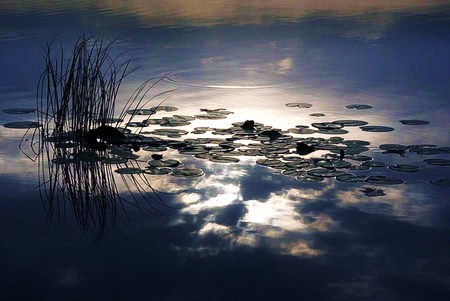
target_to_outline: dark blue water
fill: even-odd
[[[177,209],[167,209],[163,217],[126,205],[117,223],[99,239],[95,231],[83,232],[68,200],[58,215],[48,219],[38,189],[38,165],[19,150],[18,145],[25,131],[0,127],[0,300],[285,300],[448,300],[450,296],[450,187],[430,184],[435,179],[450,179],[450,167],[426,164],[423,159],[450,159],[448,151],[433,155],[382,153],[378,146],[382,144],[432,144],[442,147],[449,147],[450,44],[449,7],[443,2],[375,3],[369,6],[349,4],[344,1],[331,5],[320,1],[316,4],[277,2],[261,4],[220,1],[209,5],[179,1],[142,3],[138,1],[80,1],[68,3],[52,1],[47,2],[0,3],[0,109],[34,107],[37,82],[43,67],[43,46],[52,40],[67,53],[82,34],[117,40],[110,49],[113,56],[122,53],[139,69],[125,79],[118,96],[118,111],[138,85],[148,78],[168,74],[170,80],[162,82],[155,91],[177,89],[164,104],[178,107],[177,113],[187,115],[199,114],[201,108],[225,108],[235,113],[222,120],[195,120],[192,125],[178,128],[190,131],[195,127],[229,128],[233,122],[250,119],[284,130],[300,125],[344,119],[364,120],[370,124],[396,128],[393,132],[371,133],[350,126],[343,138],[366,140],[371,145],[365,154],[388,165],[407,164],[421,167],[421,172],[409,173],[374,167],[367,174],[402,178],[402,185],[379,185],[363,183],[344,183],[331,178],[319,183],[306,183],[281,174],[279,170],[256,164],[256,157],[239,157],[240,163],[227,164],[210,162],[169,150],[164,156],[181,160],[188,167],[202,168],[202,177],[188,183],[175,181],[169,176],[147,176],[166,203]],[[0,124],[33,119],[35,115],[15,115],[0,113]],[[369,197],[359,191],[364,185],[384,190],[385,196]],[[129,190],[117,176],[114,183],[125,199],[131,199]],[[404,118],[430,121],[428,125],[414,126],[398,123]],[[308,109],[288,108],[285,103],[304,102],[314,105]],[[347,110],[344,105],[371,104],[371,110]],[[140,150],[141,165],[150,159],[150,153]],[[310,113],[324,113],[325,117],[313,117]],[[200,137],[223,138],[208,133]],[[316,134],[310,136],[326,138],[330,135]],[[168,117],[173,113],[157,113]]]

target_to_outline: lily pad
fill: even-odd
[[[148,110],[152,110],[156,112],[161,111],[170,112],[179,110],[177,109],[179,108],[172,106],[155,106],[157,107],[153,107]]]
[[[350,105],[346,105],[345,108],[350,109],[358,110],[362,110],[371,109],[372,107],[372,106],[365,104],[348,104]]]
[[[367,180],[368,183],[386,185],[395,185],[402,184],[405,182],[402,180],[397,178],[384,176],[369,176]]]
[[[380,149],[388,151],[404,151],[408,149],[408,147],[400,144],[381,144],[379,147]]]
[[[368,160],[369,161],[364,161],[362,164],[362,165],[370,167],[379,168],[384,167],[387,165],[384,162]]]
[[[336,178],[338,181],[350,183],[364,182],[366,181],[368,177],[363,175],[359,176],[354,175],[350,174],[345,174],[341,175],[336,177]]]
[[[187,178],[198,177],[202,176],[204,174],[203,170],[195,168],[178,168],[172,170],[171,175],[177,177],[183,177]]]
[[[166,160],[151,160],[147,162],[148,165],[154,167],[176,167],[180,165],[181,163],[181,162],[176,160],[170,159]]]
[[[306,103],[286,103],[285,106],[288,107],[304,108],[308,108],[312,107],[312,104]]]
[[[170,168],[155,168],[150,166],[144,170],[144,173],[150,175],[166,175],[171,173],[172,169]]]
[[[152,115],[156,113],[157,112],[153,109],[132,109],[127,111],[127,114],[134,115]]]
[[[399,122],[405,125],[426,125],[430,123],[429,121],[421,120],[409,119],[411,120],[400,120]]]
[[[303,175],[295,177],[297,179],[295,180],[306,182],[321,182],[325,180],[323,179],[325,178],[321,177],[306,175]]]
[[[28,114],[35,113],[36,111],[35,109],[21,108],[12,108],[10,109],[5,109],[1,112],[8,114]]]
[[[370,187],[363,187],[359,190],[362,192],[367,196],[372,197],[384,196],[385,195],[385,191],[382,189],[378,189]]]
[[[340,125],[348,127],[363,126],[368,124],[368,122],[359,120],[336,120],[338,121],[333,121],[333,123],[340,124]]]
[[[434,185],[441,186],[450,186],[450,179],[438,179],[434,180],[428,182]]]
[[[217,163],[236,163],[240,161],[238,158],[226,156],[214,156],[210,158],[209,157],[209,161]]]
[[[295,134],[311,134],[315,133],[315,130],[308,128],[292,128],[288,129],[288,132]]]
[[[335,177],[346,174],[342,171],[333,170],[322,168],[318,168],[316,169],[312,169],[308,171],[307,170],[307,174],[310,176],[319,177]]]
[[[387,132],[394,131],[395,129],[391,127],[383,126],[363,126],[359,128],[363,131],[370,132]]]
[[[117,173],[120,174],[139,174],[144,172],[144,170],[136,167],[128,167],[124,168],[120,168],[114,171]]]
[[[22,129],[37,128],[41,126],[42,125],[37,122],[31,121],[23,121],[19,122],[13,122],[4,124],[3,126],[7,128],[16,129]]]
[[[422,170],[423,169],[417,166],[402,164],[396,164],[398,165],[389,166],[388,168],[391,170],[403,172],[417,172]]]
[[[325,114],[321,113],[313,113],[309,114],[309,116],[316,117],[320,117],[327,116]]]
[[[444,159],[425,159],[424,162],[428,163],[426,164],[441,166],[450,166],[450,160]]]

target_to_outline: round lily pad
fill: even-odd
[[[370,132],[387,132],[394,131],[394,128],[385,126],[363,126],[359,128],[363,131]]]
[[[13,122],[4,124],[3,126],[7,128],[16,129],[22,129],[37,128],[41,126],[38,122],[30,121],[22,121],[20,122]]]
[[[405,125],[426,125],[430,123],[429,121],[421,120],[417,120],[411,119],[409,120],[400,120],[399,122]]]
[[[299,176],[303,176],[307,173],[305,171],[296,169],[294,168],[290,168],[282,170],[281,174],[285,176],[295,177]]]
[[[388,151],[403,151],[407,149],[408,149],[408,147],[400,144],[381,144],[379,147],[380,149]]]
[[[315,127],[315,128],[328,130],[339,129],[340,129],[344,126],[341,124],[330,122],[322,122],[320,123],[312,123],[311,126]]]
[[[341,135],[349,133],[347,130],[343,129],[320,129],[316,132],[322,134],[337,135]]]
[[[321,177],[306,175],[303,175],[299,176],[295,176],[296,180],[306,182],[321,182],[325,180],[323,179],[325,178]]]
[[[308,171],[307,170],[307,174],[310,176],[321,177],[335,177],[346,174],[342,171],[333,170],[322,168],[318,168],[316,169],[312,169]]]
[[[434,180],[428,182],[434,185],[441,186],[450,186],[450,179],[438,179]]]
[[[170,168],[155,168],[150,166],[144,170],[144,173],[150,175],[166,175],[171,173],[172,169]]]
[[[120,168],[114,171],[117,173],[120,174],[139,174],[144,172],[144,170],[136,167],[128,167],[124,168]]]
[[[322,117],[326,115],[322,113],[312,113],[310,114],[309,115],[309,116],[316,117]]]
[[[288,107],[304,108],[308,108],[312,107],[312,104],[306,103],[286,103],[285,106]]]
[[[311,134],[315,133],[315,130],[308,128],[292,128],[288,129],[288,132],[295,134]]]
[[[149,110],[152,110],[156,112],[161,111],[170,112],[179,110],[177,109],[179,108],[172,106],[164,106],[160,105],[162,106],[158,106],[150,108]]]
[[[333,121],[333,123],[339,124],[343,126],[349,127],[358,126],[363,126],[368,124],[368,122],[359,120],[336,120],[338,121]]]
[[[152,115],[156,113],[157,112],[153,109],[132,109],[127,111],[127,114],[134,115]]]
[[[384,176],[369,176],[367,180],[368,183],[386,185],[395,185],[402,184],[405,182],[402,180],[397,178]]]
[[[368,177],[363,175],[361,176],[357,176],[350,174],[344,174],[342,175],[336,177],[336,178],[338,181],[350,183],[363,182],[365,182],[366,181]]]
[[[1,112],[8,114],[28,114],[35,113],[36,111],[35,109],[21,108],[12,108],[10,109],[5,109]]]
[[[372,197],[374,197],[382,196],[386,195],[384,190],[382,189],[378,189],[370,187],[361,187],[363,188],[359,190],[362,192],[367,196]]]
[[[240,161],[238,158],[226,156],[214,156],[210,158],[209,157],[209,161],[217,163],[236,163]]]
[[[180,165],[181,163],[181,162],[176,160],[170,159],[166,160],[151,160],[147,162],[148,165],[154,167],[176,167]]]
[[[450,160],[444,159],[425,159],[424,162],[428,163],[426,164],[441,166],[449,166],[450,164]]]
[[[402,164],[396,164],[398,165],[389,166],[388,168],[391,170],[403,172],[417,172],[422,170],[423,169],[417,166]]]
[[[204,174],[203,170],[195,168],[178,168],[172,170],[171,175],[178,177],[184,177],[188,178],[195,177],[199,177],[203,175]]]
[[[365,104],[348,104],[350,105],[346,105],[345,108],[350,109],[358,110],[362,110],[371,109],[372,107],[372,106]]]
[[[387,165],[384,162],[368,160],[369,161],[365,161],[361,164],[365,166],[379,168],[384,167]]]

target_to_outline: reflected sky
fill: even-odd
[[[344,119],[365,120],[371,125],[392,126],[396,131],[385,133],[362,132],[358,127],[349,127],[344,139],[361,139],[371,142],[368,153],[376,160],[391,164],[405,163],[423,167],[420,173],[399,173],[386,168],[369,170],[369,174],[401,177],[406,184],[388,186],[338,182],[332,178],[320,183],[306,183],[281,175],[280,171],[256,164],[256,157],[240,157],[240,163],[220,164],[198,159],[170,150],[164,156],[204,170],[205,176],[191,181],[175,180],[169,176],[146,176],[165,201],[174,208],[161,217],[129,208],[129,220],[97,242],[94,235],[81,234],[68,205],[62,227],[55,229],[47,219],[36,188],[37,165],[25,157],[17,148],[24,131],[0,127],[0,212],[1,300],[29,299],[32,294],[46,300],[148,300],[272,300],[304,298],[310,300],[427,300],[447,300],[450,295],[450,221],[449,188],[430,185],[428,180],[450,177],[449,166],[431,166],[423,162],[424,156],[410,153],[404,158],[396,154],[383,154],[378,146],[384,143],[449,145],[450,45],[449,9],[446,1],[404,1],[263,1],[214,1],[208,4],[189,1],[13,1],[0,3],[0,109],[33,106],[37,79],[42,69],[42,44],[54,38],[68,50],[82,33],[103,36],[106,41],[118,38],[112,49],[113,56],[131,50],[124,55],[140,68],[125,80],[118,97],[117,112],[139,84],[150,77],[167,75],[169,79],[160,83],[153,92],[177,88],[163,104],[180,108],[176,113],[187,115],[199,114],[201,108],[226,108],[234,113],[221,120],[195,120],[191,125],[180,128],[190,131],[199,126],[227,128],[233,123],[250,119],[284,130],[300,125]],[[385,196],[368,197],[359,190],[365,185],[384,189]],[[0,114],[0,123],[31,119],[29,115]],[[432,122],[426,126],[410,126],[399,123],[400,119],[423,119]],[[130,197],[130,189],[116,174],[115,183],[123,196]],[[345,104],[370,104],[373,109],[361,111],[345,109]],[[288,102],[305,102],[313,105],[310,109],[286,108]],[[151,154],[141,150],[138,164],[145,165]],[[449,153],[425,157],[450,159]],[[212,136],[189,134],[180,139]],[[325,113],[324,117],[313,117],[310,113]],[[174,115],[160,111],[157,117]],[[314,137],[330,138],[322,133]]]

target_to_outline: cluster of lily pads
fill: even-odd
[[[189,125],[194,119],[208,120],[223,119],[233,113],[223,108],[213,109],[200,109],[201,113],[193,116],[180,115],[158,118],[152,118],[158,111],[173,112],[179,109],[172,106],[159,106],[146,109],[128,110],[128,121],[120,119],[109,120],[121,126],[116,128],[126,135],[127,141],[120,145],[110,145],[106,151],[101,154],[97,151],[65,152],[57,152],[65,156],[55,157],[51,162],[55,164],[69,164],[79,162],[101,162],[105,164],[118,164],[117,173],[127,174],[170,175],[177,177],[198,177],[204,174],[201,169],[184,167],[182,162],[172,159],[166,159],[155,153],[145,167],[126,165],[131,160],[136,160],[140,157],[131,150],[137,148],[153,153],[164,152],[173,148],[183,155],[189,155],[216,163],[236,163],[240,161],[239,157],[257,157],[256,163],[279,171],[283,175],[307,182],[320,182],[327,178],[334,178],[339,182],[390,185],[403,184],[404,180],[392,176],[361,174],[365,170],[387,168],[392,171],[412,173],[421,171],[423,167],[406,164],[391,165],[375,160],[365,153],[369,151],[370,142],[361,140],[347,140],[337,135],[348,134],[348,127],[359,127],[362,131],[375,132],[389,132],[395,129],[387,126],[373,126],[362,120],[338,120],[327,122],[316,122],[309,125],[300,125],[284,130],[260,123],[249,121],[233,123],[229,128],[197,127],[190,131],[172,128]],[[441,147],[427,144],[417,145],[383,144],[379,146],[382,154],[397,154],[405,158],[407,152],[425,156],[429,155],[450,154],[450,147]],[[53,142],[55,148],[71,148],[76,141],[73,137],[68,136],[50,137],[46,141]],[[441,158],[430,158],[423,161],[429,165],[442,166],[450,166],[450,160]],[[5,127],[16,128],[39,127],[35,122],[6,123]],[[174,140],[188,134],[207,134],[218,136],[229,136],[225,138],[207,137]],[[370,196],[383,195],[382,191],[365,186],[361,191]],[[429,121],[417,120],[399,120],[403,125],[427,125]],[[286,107],[304,109],[312,108],[310,103],[287,103]],[[344,107],[353,110],[366,110],[373,107],[363,104],[352,104]],[[11,114],[27,114],[35,111],[26,109],[10,109],[3,112]],[[450,186],[450,179],[430,180],[431,185]],[[312,134],[328,134],[331,138],[311,137]],[[133,121],[135,116],[144,116],[144,121]],[[326,115],[321,113],[314,113],[310,116],[322,117]],[[319,156],[313,157],[315,151],[321,151]],[[157,124],[160,128],[146,129]],[[128,128],[139,128],[134,133]],[[312,154],[306,158],[305,153]],[[302,150],[306,146],[307,152]]]

